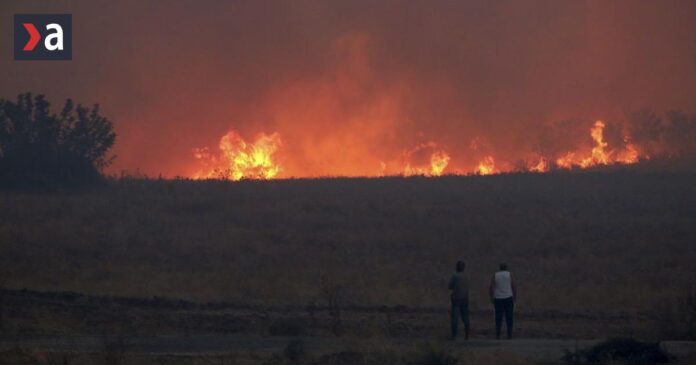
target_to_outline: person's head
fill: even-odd
[[[500,263],[499,268],[500,271],[507,271],[508,269],[507,264],[505,263]]]
[[[456,270],[457,272],[461,272],[464,271],[465,267],[465,263],[461,260],[456,263]]]

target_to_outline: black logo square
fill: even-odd
[[[15,14],[14,19],[14,60],[72,60],[72,14]]]

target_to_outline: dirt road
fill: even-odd
[[[518,312],[515,330],[520,339],[509,341],[493,341],[490,311],[471,311],[473,340],[452,342],[444,340],[448,331],[448,313],[446,308],[368,307],[345,308],[341,313],[338,331],[330,311],[319,308],[245,306],[232,303],[197,303],[161,298],[119,298],[92,296],[75,293],[38,292],[26,290],[0,290],[3,304],[0,308],[2,327],[0,334],[0,350],[17,348],[42,351],[91,353],[116,350],[124,353],[166,355],[203,355],[248,352],[271,354],[282,352],[291,342],[301,341],[303,348],[314,355],[318,355],[370,347],[376,344],[411,349],[430,343],[448,348],[455,352],[502,353],[538,360],[557,360],[568,350],[572,351],[589,347],[599,341],[594,339],[623,337],[652,338],[640,335],[651,332],[656,326],[647,314],[596,313]],[[677,356],[696,351],[696,342],[662,342],[661,347]]]
[[[272,353],[281,352],[292,341],[301,341],[307,351],[318,354],[343,351],[368,340],[341,338],[269,336],[268,337],[245,335],[193,335],[189,336],[134,337],[121,339],[90,336],[52,336],[16,339],[0,339],[0,349],[4,350],[16,347],[46,351],[97,352],[102,351],[108,346],[121,345],[124,351],[135,353],[181,355],[226,353],[242,351],[252,351],[262,353]],[[564,354],[564,350],[572,350],[586,348],[599,341],[593,340],[522,339],[498,341],[483,339],[474,339],[467,341],[446,342],[442,341],[436,342],[455,351],[502,352],[521,357],[538,360],[557,360]],[[683,356],[696,351],[696,342],[665,341],[661,343],[662,348],[677,356]],[[399,345],[416,346],[426,343],[426,341],[410,340],[395,340]]]

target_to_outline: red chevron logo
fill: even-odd
[[[38,31],[34,25],[30,23],[23,23],[24,28],[26,29],[30,36],[30,38],[26,44],[23,49],[25,51],[31,51],[35,48],[39,41],[40,41],[41,37]]]

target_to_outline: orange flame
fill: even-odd
[[[447,166],[451,158],[445,151],[435,151],[431,156],[431,175],[436,176],[441,176],[444,170]]]
[[[276,177],[281,170],[280,165],[274,160],[274,156],[282,144],[279,133],[268,135],[264,133],[259,134],[253,142],[247,143],[235,130],[231,130],[222,137],[219,143],[220,154],[216,156],[210,153],[207,147],[194,149],[194,157],[203,162],[205,169],[194,174],[193,179],[204,179],[219,178],[237,181],[243,179],[270,179]]]
[[[597,120],[591,130],[591,135],[596,144],[592,149],[592,152],[590,157],[584,159],[580,162],[580,166],[584,168],[591,166],[600,165],[607,165],[609,162],[609,157],[605,151],[605,149],[608,145],[603,138],[603,129],[605,128],[605,124],[601,120]]]
[[[420,144],[413,149],[404,153],[406,163],[403,172],[404,176],[422,175],[423,176],[441,176],[448,165],[451,159],[450,155],[446,151],[437,148],[437,146],[433,141]],[[430,154],[428,162],[420,165],[414,164],[411,160],[413,155],[432,150]]]
[[[556,161],[556,165],[561,168],[569,169],[574,165],[573,161],[575,157],[575,153],[573,152],[569,152],[564,155],[565,156],[559,157]]]
[[[597,120],[590,131],[591,136],[595,144],[591,150],[590,155],[585,157],[579,157],[579,153],[571,151],[556,159],[556,165],[560,168],[564,168],[568,169],[577,166],[583,168],[587,168],[600,165],[621,164],[630,164],[638,162],[639,158],[639,153],[635,145],[629,143],[630,137],[624,137],[624,144],[623,149],[612,149],[604,139],[603,133],[605,126],[603,121]]]
[[[260,133],[253,141],[247,142],[235,130],[230,130],[219,142],[219,154],[212,154],[208,148],[198,148],[193,150],[194,157],[202,164],[203,168],[191,177],[198,179],[218,178],[231,180],[252,179],[270,179],[278,177],[282,169],[276,155],[282,145],[279,133],[268,134]],[[471,169],[465,170],[451,166],[452,159],[450,154],[432,141],[417,144],[414,148],[403,151],[400,158],[379,161],[379,169],[372,172],[371,176],[401,175],[406,176],[418,175],[431,177],[443,175],[446,170],[451,174],[462,175],[466,174],[489,175],[509,171],[511,164],[503,161],[501,167],[496,165],[494,154],[488,154]],[[532,160],[526,160],[523,169],[530,172],[546,173],[554,168],[568,169],[576,167],[584,169],[595,166],[617,164],[630,164],[638,162],[641,157],[638,147],[630,142],[630,137],[626,136],[620,146],[610,146],[604,135],[605,123],[598,119],[589,130],[593,143],[591,148],[568,151],[557,157],[539,155]],[[475,148],[481,147],[484,142],[479,138],[474,138]]]
[[[635,145],[628,143],[628,139],[625,139],[626,145],[625,150],[620,153],[616,158],[617,162],[624,164],[631,164],[635,163],[639,161],[639,154],[638,150]]]
[[[544,157],[540,157],[538,162],[534,165],[529,167],[528,170],[532,172],[538,172],[540,173],[549,171],[549,169],[547,161]]]
[[[326,55],[327,60],[335,60],[336,64],[328,64],[321,73],[304,78],[279,82],[269,89],[268,100],[260,104],[259,111],[281,133],[288,148],[283,150],[283,169],[276,156],[282,143],[279,133],[261,134],[249,143],[232,130],[220,139],[219,152],[213,154],[206,148],[194,149],[194,156],[203,168],[193,178],[221,178],[235,180],[247,178],[269,179],[281,176],[373,176],[404,175],[440,176],[446,173],[464,175],[470,174],[487,175],[508,171],[546,172],[556,169],[586,168],[601,165],[637,163],[648,146],[632,145],[628,135],[614,147],[614,138],[605,138],[605,122],[598,120],[589,128],[590,140],[584,131],[578,136],[560,135],[548,145],[543,145],[548,136],[540,139],[538,149],[515,150],[503,145],[505,154],[496,154],[495,146],[483,136],[472,136],[469,148],[476,161],[465,155],[462,138],[469,137],[463,131],[469,128],[458,128],[462,133],[444,136],[450,145],[458,144],[458,148],[452,151],[442,149],[433,141],[422,143],[410,149],[400,142],[413,140],[407,135],[411,130],[419,139],[425,134],[412,129],[422,117],[410,118],[410,103],[423,97],[429,102],[431,94],[423,92],[407,78],[384,79],[379,71],[372,68],[372,51],[379,46],[367,33],[351,32],[336,38]],[[433,98],[457,96],[444,89],[445,93],[432,94]],[[567,149],[559,149],[559,142],[567,138]],[[584,143],[577,150],[574,146],[582,137]],[[428,136],[445,130],[426,131]],[[436,78],[432,85],[439,85]]]
[[[494,174],[499,172],[495,167],[495,161],[493,157],[494,156],[486,156],[478,165],[475,170],[475,173],[479,175],[487,175]]]

